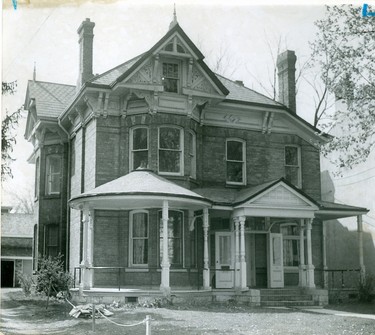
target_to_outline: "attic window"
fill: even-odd
[[[178,93],[179,81],[179,67],[177,63],[163,63],[163,69],[162,80],[164,88],[164,91],[167,92]]]

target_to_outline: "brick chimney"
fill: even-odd
[[[92,22],[87,17],[86,20],[82,22],[77,31],[79,38],[79,49],[80,47],[79,56],[79,74],[77,84],[77,89],[80,89],[83,84],[87,81],[93,77],[93,36],[94,38],[93,29],[96,23]]]
[[[292,112],[296,113],[296,94],[295,71],[296,58],[295,52],[290,50],[286,50],[277,57],[278,80],[279,92],[279,101],[283,104],[287,106]]]

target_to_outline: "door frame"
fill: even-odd
[[[280,233],[273,233],[269,232],[267,239],[268,267],[267,265],[268,271],[267,270],[268,282],[268,288],[284,288],[284,275],[283,252],[283,235]],[[279,243],[274,243],[275,239],[279,239]],[[274,252],[276,247],[278,248],[278,251]],[[277,254],[277,258],[273,257]]]
[[[234,287],[234,239],[233,232],[223,231],[216,231],[215,234],[215,288],[225,288],[229,289]],[[229,255],[230,263],[220,264],[220,255],[219,238],[221,237],[228,237],[230,240],[230,245],[228,249]],[[224,265],[227,269],[223,271],[223,267]]]

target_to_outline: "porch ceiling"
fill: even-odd
[[[72,208],[79,209],[87,208],[98,209],[103,209],[124,210],[146,208],[161,208],[164,200],[168,200],[170,208],[175,208],[196,210],[211,206],[211,201],[192,191],[178,185],[156,174],[149,170],[140,169],[102,185],[92,190],[71,198],[69,203]]]

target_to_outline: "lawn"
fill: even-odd
[[[305,335],[316,334],[348,335],[375,334],[375,320],[357,317],[320,314],[292,308],[253,308],[231,304],[224,304],[218,305],[209,304],[202,306],[192,306],[182,305],[159,308],[149,308],[129,306],[122,306],[113,309],[114,313],[110,320],[122,324],[129,324],[138,322],[145,319],[146,315],[150,315],[152,319],[151,326],[153,335],[158,334],[173,335],[180,334],[184,335],[199,334],[276,334],[301,334]],[[45,309],[45,300],[40,297],[24,297],[22,291],[12,291],[2,290],[1,331],[5,334],[71,334],[78,335],[89,334],[92,329],[92,319],[75,319],[69,316],[70,307],[67,303],[52,301],[48,309]],[[129,328],[117,326],[104,319],[96,319],[95,334],[102,334],[121,335],[126,334],[145,335],[145,324]],[[352,305],[354,311],[370,313],[375,312],[374,305]],[[351,311],[350,306],[340,305],[342,310]],[[328,306],[333,309],[338,306]]]

